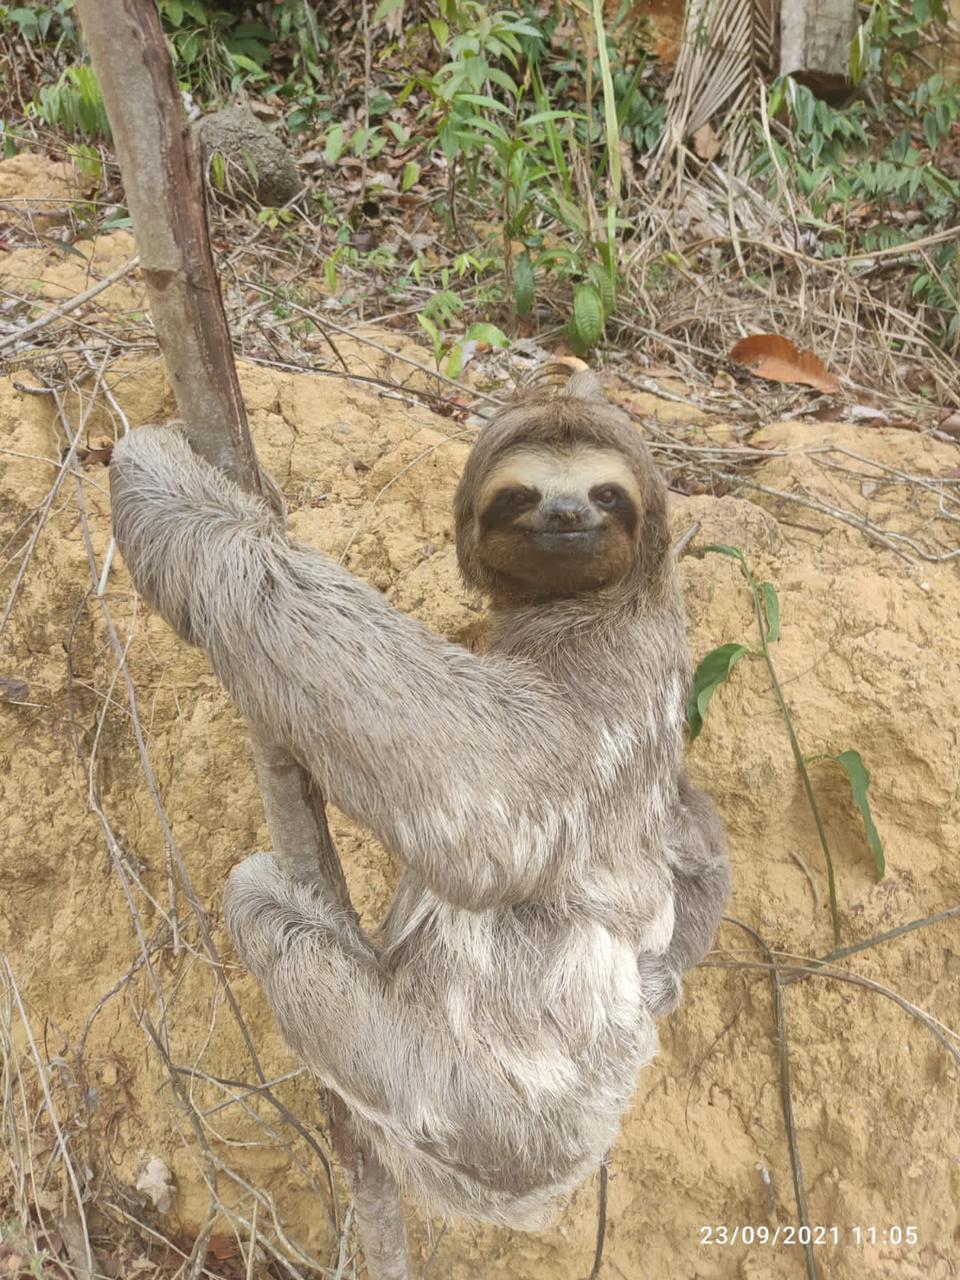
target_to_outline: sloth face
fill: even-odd
[[[479,534],[477,549],[479,559],[502,580],[536,600],[591,592],[619,580],[637,563],[637,536],[642,508],[639,487],[624,457],[614,450],[581,445],[562,450],[527,445],[507,453],[487,477],[477,503]]]

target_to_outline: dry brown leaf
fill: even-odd
[[[103,466],[108,466],[112,458],[112,445],[87,448],[78,448],[76,455],[82,467]]]
[[[695,154],[700,158],[706,161],[712,161],[719,153],[721,149],[721,143],[716,133],[710,124],[706,123],[691,134]]]
[[[729,353],[729,358],[735,363],[746,367],[756,376],[784,383],[809,385],[826,394],[839,390],[839,382],[828,370],[820,358],[812,352],[798,350],[790,340],[779,335],[762,334],[749,336],[737,342]]]
[[[960,410],[948,410],[940,420],[936,424],[937,430],[952,436],[960,437]]]

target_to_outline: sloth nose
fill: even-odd
[[[589,506],[577,496],[564,495],[549,499],[542,504],[540,509],[541,527],[552,531],[576,531],[591,527],[593,523],[593,514]]]

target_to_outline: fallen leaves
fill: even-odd
[[[749,369],[755,376],[783,383],[808,385],[824,393],[833,393],[839,389],[839,382],[815,353],[808,351],[801,351],[788,339],[778,335],[761,334],[747,337],[737,342],[729,353],[731,361]]]
[[[694,132],[691,137],[695,153],[700,158],[706,161],[711,161],[720,153],[722,145],[716,133],[710,124],[706,123]]]

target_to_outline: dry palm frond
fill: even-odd
[[[682,170],[681,158],[684,140],[723,112],[724,120],[719,132],[731,167],[739,170],[745,149],[746,133],[758,84],[758,70],[774,64],[773,0],[689,0],[680,51],[667,99],[667,109],[664,133],[654,164],[666,181],[672,169],[678,181]]]

